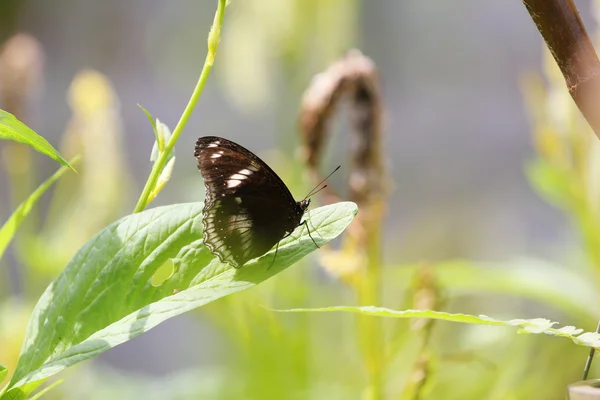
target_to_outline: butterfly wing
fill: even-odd
[[[270,167],[254,154],[241,146],[224,138],[209,136],[198,139],[195,148],[195,156],[198,161],[198,167],[203,176],[206,189],[205,207],[203,213],[204,243],[220,260],[238,268],[248,261],[265,253],[287,234],[299,225],[304,209],[298,206],[285,184]]]

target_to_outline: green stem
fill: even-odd
[[[208,38],[208,51],[202,71],[188,103],[168,142],[156,161],[151,172],[134,210],[133,213],[137,213],[143,211],[147,206],[149,202],[149,197],[155,187],[159,177],[167,162],[170,153],[178,139],[194,109],[203,90],[213,65],[220,39],[221,30],[227,0],[218,0],[218,6]]]
[[[365,366],[368,380],[368,387],[363,397],[366,400],[382,400],[384,396],[384,376],[386,367],[384,357],[383,326],[382,320],[378,318],[369,318],[365,316],[359,316],[358,323]],[[368,260],[366,273],[357,288],[358,300],[361,305],[381,304],[381,238],[382,202],[377,201],[369,206],[369,215],[365,224],[367,232],[366,239],[367,256]]]

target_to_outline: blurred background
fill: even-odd
[[[302,198],[311,185],[296,178],[300,163],[291,159],[298,147],[298,114],[302,95],[313,77],[354,47],[360,49],[378,68],[385,109],[383,148],[391,183],[381,244],[383,276],[382,305],[396,309],[412,308],[426,268],[438,309],[508,318],[545,317],[593,331],[600,314],[597,291],[600,286],[599,179],[600,159],[596,138],[579,116],[522,2],[474,1],[451,2],[328,0],[232,1],[227,9],[219,52],[205,91],[176,148],[176,162],[170,183],[151,206],[203,200],[203,184],[193,156],[193,144],[200,135],[227,136],[260,155],[289,183],[296,198]],[[42,201],[0,263],[0,363],[14,369],[28,315],[44,288],[86,240],[112,221],[131,212],[151,168],[152,130],[138,103],[173,129],[183,111],[205,59],[207,36],[217,1],[80,1],[2,0],[0,4],[0,45],[18,33],[26,33],[9,59],[6,45],[0,63],[1,108],[14,113],[68,157],[83,154],[79,175],[65,177]],[[353,315],[274,315],[259,306],[283,308],[356,304],[352,288],[321,268],[317,256],[252,290],[169,321],[138,338],[60,375],[68,379],[49,394],[48,398],[130,399],[247,398],[329,398],[368,398],[366,369],[358,348]],[[384,398],[463,399],[560,399],[566,384],[578,380],[588,351],[556,338],[519,335],[503,328],[466,327],[447,323],[431,324],[431,338],[406,321],[384,321],[390,351],[384,374]],[[15,143],[1,142],[0,219],[5,220],[20,201],[58,168],[56,163]],[[344,193],[350,124],[343,106],[332,125],[334,133],[322,172],[343,165],[330,183]],[[577,1],[577,5],[591,34],[596,31],[597,1]],[[15,57],[22,57],[30,78],[21,81],[6,73]],[[16,81],[21,101],[5,95]]]

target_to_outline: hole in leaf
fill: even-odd
[[[169,259],[158,268],[152,276],[151,281],[152,286],[157,287],[163,284],[167,280],[174,274],[174,265],[173,260]]]

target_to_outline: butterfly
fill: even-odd
[[[236,268],[240,268],[248,261],[264,254],[277,244],[276,255],[280,241],[291,234],[298,226],[306,223],[301,220],[310,203],[310,198],[296,201],[283,181],[266,163],[253,153],[238,144],[224,138],[213,136],[207,136],[197,139],[194,155],[198,162],[198,167],[204,179],[206,196],[202,219],[204,243],[214,256]],[[313,243],[318,246],[308,231]]]

